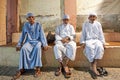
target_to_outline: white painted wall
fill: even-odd
[[[120,14],[120,0],[77,0],[77,14],[80,15],[85,15],[91,12],[92,11],[96,12],[96,13],[101,15],[112,14]]]
[[[20,15],[21,23],[23,24],[26,20],[25,16],[26,14],[26,13],[30,12],[34,13],[36,17],[36,21],[40,22],[42,25],[45,31],[46,32],[50,31],[54,31],[55,27],[59,25],[60,24],[61,16],[61,0],[21,0],[20,7]]]

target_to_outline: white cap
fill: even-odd
[[[32,13],[27,13],[26,18],[28,18],[32,16],[34,16],[34,14]]]
[[[92,12],[90,13],[89,14],[90,17],[92,15],[97,17],[97,14],[95,12]]]
[[[65,14],[62,19],[70,19],[69,15]]]

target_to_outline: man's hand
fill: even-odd
[[[44,51],[48,50],[48,46],[46,46],[44,47],[43,48]]]
[[[81,46],[81,48],[85,48],[85,43],[83,43],[79,46]]]
[[[68,43],[70,40],[70,38],[69,37],[66,37],[61,40],[63,44],[64,43]]]
[[[20,51],[21,47],[22,46],[17,46],[16,49],[16,51]]]
[[[109,46],[107,45],[111,45],[108,43],[104,43],[106,44],[103,44],[104,49],[105,49]]]
[[[106,45],[103,45],[104,49],[106,49]]]
[[[65,43],[66,41],[66,39],[64,37],[61,41],[63,42],[61,43]]]

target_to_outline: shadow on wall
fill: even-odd
[[[104,33],[105,32],[120,32],[120,14],[110,14],[108,15],[98,15],[98,21],[100,21],[102,25]],[[79,32],[80,32],[82,28],[82,24],[84,23],[84,20],[85,22],[88,17],[88,15],[78,15],[77,18],[77,26],[76,31]]]
[[[120,0],[107,0],[99,1],[95,1],[94,4],[90,3],[94,0],[90,1],[85,2],[87,3],[84,3],[85,1],[81,0],[82,2],[83,3],[79,3],[78,7],[79,9],[78,8],[77,21],[77,31],[81,31],[83,22],[87,20],[88,15],[87,14],[92,11],[95,11],[98,15],[98,19],[96,20],[100,21],[103,27],[103,31],[106,32],[120,32],[120,8],[119,10],[120,6]],[[84,5],[87,4],[88,4],[87,8],[86,6],[79,6],[80,5]],[[77,1],[79,2],[81,1]]]

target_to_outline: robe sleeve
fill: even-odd
[[[80,44],[85,43],[86,37],[85,39],[86,35],[85,28],[85,22],[82,27],[82,31],[80,39]]]
[[[60,31],[58,26],[55,31],[55,37],[56,41],[58,41],[62,40],[62,37],[60,37]]]
[[[98,25],[100,25],[99,28],[100,32],[99,33],[99,40],[104,44],[105,44],[105,40],[104,35],[101,24]]]
[[[21,35],[17,45],[17,47],[21,47],[25,38],[26,34],[26,27],[25,29],[26,25],[26,22],[23,27]]]
[[[71,33],[70,31],[71,35],[67,36],[71,39],[69,40],[74,40],[75,36],[75,31],[73,26],[72,25],[70,26],[71,30],[70,28]]]
[[[45,34],[44,35],[44,31],[41,25],[39,23],[40,29],[40,40],[42,44],[43,47],[48,46]]]

